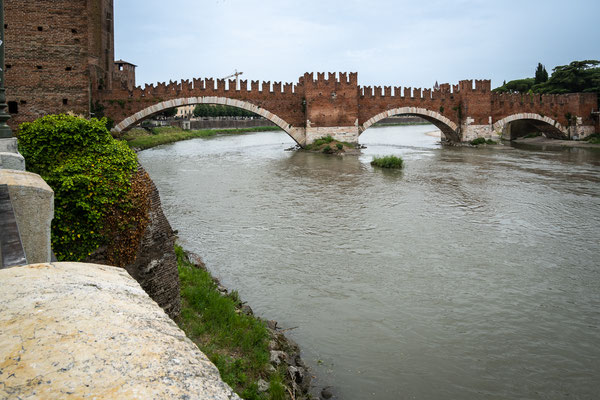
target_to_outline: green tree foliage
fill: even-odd
[[[548,74],[544,66],[540,63],[539,62],[535,73],[535,84],[539,84],[547,81],[548,79]]]
[[[526,78],[524,79],[513,80],[506,83],[502,86],[494,89],[495,92],[502,93],[527,93],[532,88],[535,83],[534,78]]]
[[[568,93],[587,92],[598,93],[600,98],[600,61],[596,60],[586,60],[582,61],[573,61],[568,65],[558,66],[553,69],[553,72],[549,79],[540,83],[536,83],[536,79],[541,66],[544,71],[543,65],[539,64],[536,73],[536,78],[529,78],[510,81],[495,89],[495,92],[503,93],[507,92],[512,93],[525,93],[529,92],[536,93]]]
[[[547,82],[534,86],[533,91],[539,93],[565,93],[588,92],[593,92],[600,93],[600,66],[600,61],[596,60],[585,60],[583,61],[573,61],[568,65],[558,66],[553,69],[552,75]]]
[[[30,123],[23,123],[18,130],[19,150],[26,160],[28,170],[38,174],[51,186],[55,193],[55,214],[52,223],[52,247],[59,260],[81,261],[108,240],[102,235],[104,219],[116,209],[126,212],[133,206],[128,196],[131,188],[131,177],[137,167],[136,154],[123,142],[114,140],[106,128],[106,119],[87,119],[65,115],[49,115]]]
[[[159,115],[164,117],[166,118],[170,118],[174,117],[177,113],[177,108],[169,108],[160,113]]]
[[[252,117],[257,116],[257,114],[240,108],[222,105],[204,104],[198,104],[194,109],[193,113],[194,117]]]

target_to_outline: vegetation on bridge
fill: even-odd
[[[119,242],[128,241],[124,238],[141,234],[140,226],[145,224],[145,197],[132,191],[132,178],[136,177],[137,163],[136,155],[122,142],[113,139],[106,127],[106,119],[94,119],[89,120],[69,115],[49,115],[30,123],[23,123],[18,130],[19,150],[24,157],[29,171],[39,174],[54,190],[55,210],[51,234],[52,247],[58,260],[82,261],[100,246],[119,237]],[[117,253],[122,250],[117,246],[113,247]]]
[[[529,78],[514,80],[505,83],[492,91],[502,93],[525,93],[558,94],[567,93],[586,92],[597,93],[600,97],[600,61],[596,60],[585,60],[583,61],[574,61],[567,65],[558,66],[553,69],[552,75],[548,78],[547,73],[543,65],[539,64],[536,70],[535,78]]]
[[[304,149],[313,152],[320,152],[326,154],[340,154],[352,149],[355,149],[355,145],[345,142],[335,140],[332,136],[329,135],[324,137],[317,139],[311,144],[305,146]]]
[[[205,138],[214,136],[218,134],[225,134],[232,135],[253,132],[271,131],[282,130],[276,126],[254,127],[231,129],[216,129],[194,130],[183,130],[178,127],[166,126],[168,127],[158,127],[147,130],[139,128],[135,128],[125,133],[122,137],[130,147],[142,150],[169,143],[196,138]]]

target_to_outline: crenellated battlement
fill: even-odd
[[[295,84],[272,81],[220,79],[209,78],[163,82],[134,87],[132,91],[123,86],[109,91],[101,91],[98,95],[106,110],[106,114],[117,120],[125,119],[119,124],[120,129],[127,129],[141,119],[146,118],[166,108],[201,103],[224,104],[244,108],[269,119],[292,135],[301,144],[327,132],[337,132],[345,140],[355,136],[354,130],[362,131],[380,119],[398,113],[418,115],[438,125],[448,140],[469,140],[475,135],[489,135],[494,126],[503,126],[517,118],[536,119],[552,126],[555,134],[566,135],[569,128],[575,123],[586,127],[573,130],[578,135],[589,134],[595,123],[591,113],[598,108],[597,96],[591,93],[557,94],[524,94],[491,92],[491,80],[460,80],[457,84],[441,83],[437,89],[430,88],[394,86],[358,86],[358,73],[334,72],[306,72]]]

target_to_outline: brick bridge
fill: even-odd
[[[198,79],[137,87],[131,90],[125,88],[99,92],[95,97],[105,108],[105,114],[115,120],[114,133],[124,132],[142,121],[169,108],[195,104],[224,104],[248,110],[260,115],[276,124],[302,146],[311,143],[317,138],[328,135],[343,141],[356,142],[362,132],[378,121],[389,116],[402,114],[418,116],[432,123],[441,130],[446,140],[453,142],[468,141],[478,137],[493,138],[503,135],[510,138],[512,129],[524,124],[555,138],[581,138],[600,130],[591,112],[598,109],[597,94],[585,93],[543,95],[535,94],[492,94],[490,80],[467,80],[460,81],[458,85],[443,84],[436,90],[405,87],[358,86],[357,73],[317,74],[316,80],[312,73],[305,73],[296,84],[252,81],[248,90],[248,81],[242,80],[238,89],[235,80]]]

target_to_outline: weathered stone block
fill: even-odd
[[[221,380],[217,369],[124,269],[104,265],[64,263],[45,263],[0,270],[0,302],[2,309],[0,316],[0,362],[2,366],[2,384],[0,388],[0,398],[33,398],[54,399],[77,398],[144,399],[202,399],[235,400],[240,398]]]
[[[54,192],[39,175],[23,171],[0,169],[0,184],[7,184],[13,206],[23,245],[28,262],[33,263],[47,262],[51,260],[50,228],[54,213]]]

